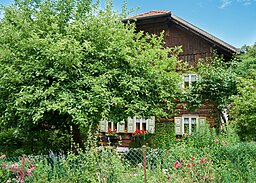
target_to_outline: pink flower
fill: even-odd
[[[192,163],[192,167],[195,167],[197,165],[194,163]]]
[[[170,174],[168,174],[167,179],[170,180],[171,178]]]
[[[29,169],[27,171],[27,175],[29,178],[32,174],[32,171],[33,170]]]
[[[36,167],[32,164],[30,164],[29,168],[32,170]]]
[[[182,166],[182,163],[178,161],[177,160],[174,164],[174,168],[176,169]]]
[[[143,166],[142,163],[139,163],[138,166],[141,167]]]
[[[187,168],[190,168],[192,166],[189,164],[187,164]]]
[[[11,169],[14,170],[18,169],[18,165],[19,167],[18,163],[13,164],[11,165]]]
[[[7,158],[6,157],[6,155],[4,154],[2,154],[0,158],[1,159]]]
[[[206,158],[202,157],[200,161],[200,164],[204,164],[206,162]]]
[[[220,141],[217,139],[214,140],[215,144],[216,143]]]
[[[9,166],[3,163],[1,167],[4,169],[7,169],[8,167]]]

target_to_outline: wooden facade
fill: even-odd
[[[128,18],[123,20],[124,23],[129,22],[127,21],[135,22],[137,31],[143,31],[152,34],[158,35],[164,31],[164,39],[166,47],[182,46],[183,51],[179,56],[180,60],[182,60],[192,66],[196,67],[199,60],[202,59],[206,60],[207,58],[211,57],[213,50],[222,55],[226,61],[231,59],[233,55],[238,53],[240,51],[238,49],[221,40],[186,21],[175,15],[170,12],[164,11],[151,11],[146,13],[140,14],[136,16]],[[215,119],[219,117],[214,108],[213,105],[209,104],[202,105],[198,110],[191,112],[184,109],[182,104],[178,104],[177,109],[179,110],[179,114],[170,119],[162,119],[162,121],[174,122],[176,126],[176,134],[180,135],[183,133],[188,132],[184,126],[189,126],[189,128],[196,123],[198,123],[204,119],[209,122],[211,126],[216,126]],[[122,134],[122,145],[127,146],[132,141],[129,135]],[[182,120],[188,120],[185,122]],[[175,123],[175,119],[177,120]]]

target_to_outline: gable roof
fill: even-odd
[[[161,17],[167,16],[165,17],[170,17],[172,21],[184,28],[211,42],[216,45],[220,46],[223,49],[229,52],[234,53],[240,53],[240,49],[237,48],[214,36],[207,32],[190,23],[179,17],[169,11],[161,10],[154,10],[147,12],[123,19],[123,22],[127,22],[129,20],[134,20],[138,21],[141,20],[154,18]]]

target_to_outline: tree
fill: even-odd
[[[0,124],[6,128],[13,127],[29,132],[39,129],[43,131],[47,130],[58,129],[69,131],[71,125],[73,128],[75,142],[80,142],[79,130],[83,129],[96,128],[100,119],[107,118],[116,122],[129,116],[148,116],[153,115],[157,117],[167,115],[167,109],[171,114],[175,107],[175,102],[180,90],[178,85],[179,77],[175,71],[176,65],[176,56],[180,49],[163,47],[163,36],[148,35],[141,32],[135,33],[135,26],[129,23],[124,25],[121,20],[124,15],[115,13],[112,9],[112,4],[108,1],[105,9],[99,8],[98,3],[94,4],[89,0],[27,0],[21,1],[17,0],[14,5],[4,8],[4,16],[0,22]]]
[[[231,113],[232,121],[238,128],[238,133],[242,139],[252,140],[256,140],[256,53],[256,43],[251,47],[247,47],[246,53],[240,56],[242,62],[238,66],[236,70],[238,83],[237,87],[238,89],[238,94],[232,97]]]
[[[190,94],[187,99],[189,103],[189,107],[192,109],[197,108],[202,104],[208,103],[213,105],[222,119],[225,121],[225,119],[223,111],[228,108],[228,106],[231,102],[231,96],[237,94],[237,90],[236,86],[237,82],[236,78],[236,74],[234,71],[233,62],[225,62],[222,57],[218,56],[219,55],[214,55],[211,59],[209,63],[204,62],[199,63],[198,68],[198,72],[199,76],[198,80],[192,88]]]

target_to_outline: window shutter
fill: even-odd
[[[155,118],[153,115],[150,120],[149,118],[146,122],[146,130],[150,133],[155,133]]]
[[[206,127],[206,117],[199,117],[198,119],[198,123],[197,128],[200,133],[204,132],[204,128]]]
[[[176,135],[182,135],[182,117],[175,117],[174,119],[175,127],[175,131]]]
[[[128,126],[127,130],[128,128],[128,133],[133,133],[135,131],[134,128],[134,122],[132,118],[130,117],[128,117]]]
[[[117,133],[124,133],[125,131],[125,122],[123,119],[121,122],[117,123]]]
[[[107,132],[108,130],[108,124],[107,120],[102,119],[100,122],[100,131],[103,132]]]

